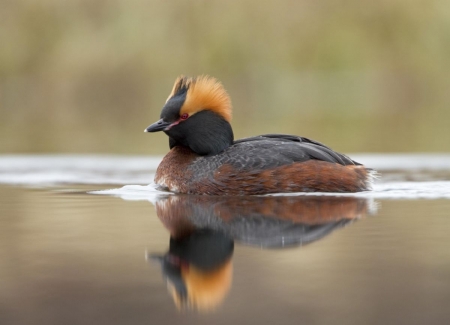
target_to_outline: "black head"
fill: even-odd
[[[233,143],[233,134],[231,126],[229,122],[231,118],[231,105],[228,96],[222,86],[217,80],[207,77],[200,77],[195,79],[182,77],[177,80],[170,96],[163,108],[160,117],[161,119],[147,128],[144,132],[153,132],[164,131],[169,137],[169,142],[170,148],[177,146],[182,146],[189,147],[191,150],[200,155],[214,155],[219,153],[228,147]]]

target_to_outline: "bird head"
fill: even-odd
[[[145,129],[145,132],[153,132],[164,131],[169,137],[169,143],[171,148],[179,145],[188,147],[199,155],[214,155],[224,150],[233,143],[233,134],[230,123],[231,119],[231,101],[229,96],[223,86],[217,79],[207,76],[202,76],[191,78],[181,76],[176,80],[172,90],[161,112],[160,119]]]

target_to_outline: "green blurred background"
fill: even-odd
[[[143,129],[156,120],[177,76],[207,74],[217,77],[223,82],[232,97],[234,109],[233,125],[236,138],[272,132],[298,134],[323,142],[341,152],[449,152],[450,145],[450,2],[442,0],[370,0],[236,1],[215,1],[71,0],[0,0],[0,153],[85,153],[162,154],[168,150],[168,141],[164,134],[144,134]]]

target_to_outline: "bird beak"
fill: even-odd
[[[155,263],[160,264],[162,265],[164,261],[164,256],[162,255],[158,255],[154,254],[146,253],[146,259]]]
[[[162,131],[169,127],[172,123],[164,121],[165,120],[161,119],[160,120],[152,124],[143,131],[146,132],[155,132]]]

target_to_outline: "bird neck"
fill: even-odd
[[[204,110],[195,114],[187,120],[166,132],[169,137],[169,142],[170,148],[177,146],[183,146],[188,147],[197,154],[203,156],[209,156],[218,154],[233,144],[234,138],[233,132],[230,123],[217,113],[208,110]]]

